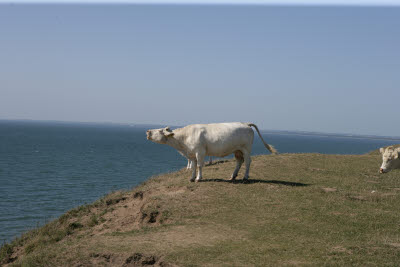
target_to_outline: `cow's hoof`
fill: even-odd
[[[191,179],[188,181],[192,182],[195,182],[195,179]]]
[[[201,181],[201,179],[196,179],[195,181],[196,183]]]

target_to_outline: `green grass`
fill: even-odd
[[[16,266],[89,265],[122,265],[138,253],[160,261],[181,266],[289,266],[293,265],[332,266],[397,266],[400,261],[400,169],[381,175],[377,172],[381,163],[379,154],[359,155],[286,154],[253,157],[249,183],[227,181],[236,164],[232,161],[205,167],[203,183],[188,183],[190,173],[184,170],[155,177],[129,192],[116,192],[101,199],[90,205],[78,207],[45,226],[27,233],[10,244],[3,245],[0,251],[0,261]]]

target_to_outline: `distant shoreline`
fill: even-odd
[[[161,124],[124,123],[110,122],[88,122],[68,121],[46,120],[40,120],[18,119],[13,120],[11,119],[0,119],[0,123],[19,123],[42,124],[67,125],[76,125],[99,126],[125,126],[137,128],[148,128],[165,127],[165,125]],[[337,133],[314,132],[312,131],[299,131],[277,130],[273,130],[261,129],[261,132],[268,134],[268,133],[272,134],[291,135],[308,136],[331,137],[343,138],[366,139],[394,141],[400,141],[400,137],[394,136],[367,135],[359,134]],[[177,125],[178,126],[168,125],[172,128],[176,128],[183,127],[185,126]]]
[[[400,137],[383,136],[367,135],[348,134],[334,133],[326,133],[312,132],[292,131],[266,130],[262,130],[262,132],[267,134],[269,133],[273,134],[290,135],[309,136],[330,137],[345,138],[364,139],[377,140],[400,141]]]

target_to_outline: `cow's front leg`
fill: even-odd
[[[204,159],[205,155],[202,153],[196,153],[197,166],[198,170],[196,181],[197,182],[201,180],[202,178],[202,170],[204,163]]]
[[[196,178],[197,161],[195,158],[194,160],[190,160],[191,164],[192,174],[192,178],[191,176],[190,182],[194,182]]]

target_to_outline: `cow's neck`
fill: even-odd
[[[171,137],[167,138],[167,140],[166,144],[176,149],[184,155],[187,156],[187,150],[184,144],[184,136],[180,135],[178,129],[177,129],[175,130],[174,131],[174,135]]]

